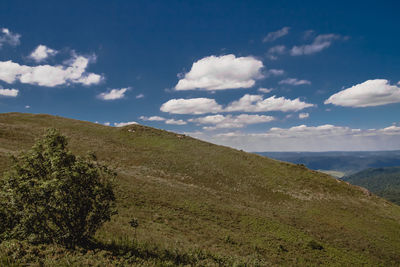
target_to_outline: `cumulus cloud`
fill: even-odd
[[[331,46],[331,45],[333,41],[341,38],[341,36],[336,34],[322,34],[324,35],[319,35],[315,37],[312,43],[307,45],[295,46],[290,50],[290,54],[293,56],[308,55],[316,53],[321,51]]]
[[[297,86],[300,85],[307,85],[311,84],[311,82],[307,80],[300,80],[296,78],[288,78],[283,80],[282,80],[278,83],[281,84],[285,84]]]
[[[114,125],[116,127],[123,127],[128,125],[137,124],[138,124],[137,122],[133,121],[129,122],[115,122]],[[109,123],[108,125],[110,125]]]
[[[68,85],[72,83],[79,83],[85,85],[99,84],[103,77],[100,75],[86,72],[86,69],[91,61],[96,59],[93,57],[75,56],[69,63],[67,66],[59,65],[53,66],[49,65],[27,66],[12,62],[11,60],[7,61],[0,61],[0,80],[9,83],[13,83],[17,81],[22,83],[50,87],[54,87],[60,85]]]
[[[226,128],[241,128],[246,125],[262,123],[270,122],[274,120],[275,118],[271,116],[261,115],[255,115],[243,114],[236,116],[228,115],[224,116],[224,115],[219,114],[217,115],[213,115],[192,119],[188,121],[196,123],[200,125],[214,125],[210,126],[203,127],[203,129],[208,130],[212,130]]]
[[[283,28],[274,32],[271,32],[267,34],[268,35],[263,38],[263,42],[270,42],[275,41],[275,40],[280,38],[288,34],[290,29],[290,27],[283,27]]]
[[[229,146],[248,151],[338,151],[387,150],[400,149],[400,127],[396,126],[391,126],[381,129],[353,129],[349,127],[332,125],[326,124],[327,125],[313,126],[300,125],[288,128],[273,128],[263,133],[249,133],[235,132],[221,133],[213,135],[206,132],[185,133],[191,136],[217,144]]]
[[[188,123],[180,119],[178,120],[172,119],[168,119],[166,120],[165,121],[166,124],[175,125],[185,125]]]
[[[137,96],[136,94],[136,99],[139,99],[144,98],[144,94],[138,94]]]
[[[125,93],[130,89],[128,88],[123,88],[119,89],[113,89],[107,92],[100,93],[97,97],[103,100],[112,100],[121,99],[125,97]]]
[[[165,121],[166,119],[162,117],[158,116],[150,116],[152,117],[141,116],[140,119],[144,121]]]
[[[19,93],[19,90],[17,89],[4,89],[0,88],[0,96],[13,97],[17,97]]]
[[[25,107],[26,109],[30,109],[32,107],[30,105],[26,105]]]
[[[349,88],[343,90],[329,97],[324,103],[327,104],[331,104],[339,106],[352,107],[362,107],[377,106],[389,104],[394,103],[400,103],[400,87],[396,85],[391,85],[389,81],[384,79],[376,79],[372,80],[368,80],[360,84],[355,85]]]
[[[222,106],[217,103],[214,99],[204,98],[193,98],[191,99],[172,99],[163,104],[160,109],[162,112],[166,112],[174,114],[195,114],[216,113],[222,111]]]
[[[232,54],[221,56],[211,56],[203,58],[193,63],[191,70],[180,79],[175,87],[176,90],[191,90],[195,89],[212,90],[219,90],[241,88],[248,88],[253,87],[257,79],[263,78],[261,71],[263,67],[263,63],[259,60],[251,56],[245,57],[237,57]]]
[[[16,46],[20,44],[20,39],[21,35],[19,34],[12,33],[9,29],[5,28],[1,28],[0,33],[0,47],[1,49],[4,44],[12,45],[10,46]]]
[[[176,114],[200,114],[224,112],[258,112],[281,111],[285,112],[292,111],[298,111],[309,107],[313,107],[314,105],[302,101],[298,98],[292,100],[281,97],[272,96],[268,98],[264,99],[262,95],[254,95],[246,94],[238,100],[230,103],[224,108],[213,99],[205,98],[179,99],[172,99],[163,104],[160,109],[161,111]]]
[[[179,119],[180,120],[171,119],[167,119],[163,117],[157,116],[152,116],[148,117],[144,116],[141,116],[140,119],[144,121],[163,121],[167,124],[174,125],[185,125],[188,123],[183,120]]]
[[[40,45],[28,56],[37,62],[39,62],[43,61],[49,57],[54,55],[57,54],[57,51],[48,47],[44,45]]]
[[[298,98],[293,100],[282,97],[271,96],[271,97],[264,99],[262,95],[254,95],[246,94],[240,99],[229,104],[225,109],[225,111],[229,112],[233,111],[254,112],[282,111],[284,112],[293,111],[298,111],[309,107],[313,107],[314,105],[302,101]]]
[[[286,47],[283,45],[278,45],[273,47],[272,47],[268,50],[267,55],[268,58],[272,60],[276,60],[278,57],[278,55],[282,55],[286,53]]]
[[[269,93],[273,90],[275,89],[272,88],[259,88],[258,91],[264,93]]]
[[[309,117],[309,113],[299,113],[299,119],[305,119]]]

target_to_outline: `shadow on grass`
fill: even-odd
[[[194,265],[206,261],[210,261],[219,265],[230,265],[231,261],[227,258],[214,255],[200,250],[196,250],[187,252],[179,251],[178,249],[168,250],[170,249],[161,248],[154,244],[142,243],[126,238],[121,238],[117,240],[113,240],[109,243],[106,243],[98,241],[91,241],[82,246],[83,249],[95,251],[106,251],[112,254],[112,256],[118,257],[122,257],[126,259],[133,258],[131,259],[153,260],[163,262],[169,262],[178,265]]]
[[[0,266],[26,266],[26,264],[36,266],[54,266],[55,262],[61,266],[81,266],[80,263],[87,262],[93,265],[104,263],[104,266],[141,264],[167,266],[182,266],[186,265],[195,266],[204,266],[208,265],[225,266],[231,266],[235,263],[243,263],[238,259],[234,259],[230,256],[225,257],[200,250],[183,251],[176,249],[171,249],[163,248],[154,244],[144,243],[140,243],[134,240],[126,238],[119,238],[108,243],[96,240],[88,241],[73,248],[68,248],[55,244],[33,244],[26,241],[11,240],[0,242]]]

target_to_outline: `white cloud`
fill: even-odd
[[[102,76],[97,74],[91,73],[90,73],[85,76],[83,76],[77,80],[77,82],[87,86],[94,84],[97,84],[101,82],[103,78]]]
[[[56,50],[46,47],[48,46],[43,45],[39,45],[30,55],[29,57],[36,61],[36,62],[40,62],[46,59],[50,56],[53,56],[58,53],[57,52]]]
[[[165,121],[166,119],[162,117],[158,116],[150,116],[152,117],[141,116],[140,119],[144,121]]]
[[[176,90],[191,90],[195,89],[214,90],[219,90],[239,88],[249,88],[254,86],[256,80],[263,78],[261,71],[263,64],[260,60],[250,56],[246,57],[237,57],[232,54],[221,56],[211,56],[203,58],[193,63],[191,70],[180,79],[175,87]]]
[[[21,36],[20,34],[16,34],[12,33],[9,29],[5,28],[1,28],[0,35],[0,47],[1,49],[4,44],[12,45],[10,46],[16,46],[20,44],[20,40],[19,40]]]
[[[270,122],[274,120],[275,118],[271,116],[261,115],[256,115],[242,114],[237,116],[227,115],[226,116],[218,114],[219,115],[212,115],[188,120],[192,122],[204,125],[214,125],[211,127],[203,127],[203,129],[210,130],[225,128],[241,128],[246,125],[262,123]]]
[[[283,45],[279,45],[272,47],[268,50],[268,54],[284,54],[286,50],[286,47]]]
[[[22,65],[9,61],[0,61],[0,80],[10,83],[14,83],[16,81],[23,83],[49,87],[54,87],[60,85],[67,85],[71,83],[78,83],[86,85],[98,84],[102,81],[102,76],[94,73],[87,73],[86,70],[90,62],[94,60],[94,57],[75,56],[70,62],[69,66],[55,65],[57,66],[46,65],[30,66]]]
[[[136,94],[136,99],[140,99],[144,97],[144,94],[138,94],[137,96]]]
[[[26,109],[30,109],[32,107],[30,105],[26,105],[25,107]]]
[[[338,39],[342,36],[334,34],[333,34],[323,34],[325,35],[320,35],[316,36],[314,40],[311,44],[299,46],[295,46],[290,50],[290,54],[293,56],[306,55],[313,54],[321,51],[327,48],[331,45],[333,41]]]
[[[19,90],[17,89],[4,89],[0,88],[0,96],[13,97],[17,97],[19,93]]]
[[[167,124],[174,125],[185,125],[188,123],[180,119],[178,120],[172,119],[168,119],[164,122]]]
[[[282,55],[286,53],[286,47],[283,45],[279,45],[272,47],[268,50],[267,55],[268,58],[272,60],[276,60],[278,55]]]
[[[267,36],[263,38],[263,42],[271,42],[288,34],[290,29],[290,27],[283,27],[283,28],[274,32],[271,32],[267,34]]]
[[[311,82],[307,80],[300,80],[296,78],[288,78],[283,80],[282,80],[278,83],[281,84],[285,84],[297,86],[300,85],[307,85],[311,84]]]
[[[120,89],[113,89],[107,92],[104,92],[98,95],[98,99],[99,98],[103,100],[112,100],[121,99],[125,97],[125,94],[128,89],[129,91],[129,88],[122,88]]]
[[[174,114],[195,114],[216,113],[222,111],[222,106],[218,104],[214,99],[204,98],[193,98],[191,99],[172,99],[163,104],[160,109],[162,112],[166,112]]]
[[[264,99],[262,95],[253,95],[247,94],[238,100],[231,103],[226,107],[225,111],[229,112],[232,111],[255,112],[281,111],[285,112],[290,111],[298,111],[308,107],[313,107],[314,105],[302,101],[298,98],[293,100],[282,97],[278,97],[274,96]]]
[[[362,131],[359,129],[352,129],[348,127],[334,126],[335,125],[325,124],[326,125],[314,126],[300,125],[285,129],[286,128],[281,128],[275,127],[271,128],[267,133],[259,134],[258,135],[273,137],[282,137],[315,136],[315,135],[322,136],[332,136],[343,135],[354,134],[358,134]]]
[[[258,91],[264,93],[269,93],[273,90],[275,89],[272,88],[259,88]]]
[[[167,119],[163,117],[157,116],[145,117],[147,116],[141,116],[140,119],[144,121],[163,121],[167,124],[174,125],[185,125],[188,123],[183,120]]]
[[[278,69],[269,69],[267,73],[271,75],[277,76],[282,75],[284,74],[284,70]]]
[[[137,122],[133,121],[129,122],[115,122],[114,125],[116,127],[123,127],[128,125],[137,124],[138,124]]]
[[[400,149],[400,127],[396,126],[391,126],[381,129],[353,129],[348,127],[328,125],[312,126],[301,125],[288,128],[273,128],[263,133],[248,133],[234,132],[222,133],[213,135],[208,132],[203,132],[185,133],[191,136],[215,143],[249,151],[339,151],[386,150]]]
[[[299,119],[305,119],[309,117],[309,113],[299,113]]]
[[[224,108],[213,99],[207,98],[177,99],[172,99],[163,104],[160,109],[162,112],[166,112],[174,114],[200,114],[224,112],[234,112],[238,111],[245,112],[257,112],[280,111],[286,112],[289,111],[298,111],[308,107],[313,107],[314,105],[302,101],[298,98],[293,100],[282,97],[271,96],[271,97],[264,99],[262,95],[254,95],[246,94],[238,100],[230,103]]]
[[[400,87],[395,85],[390,85],[390,81],[383,79],[376,79],[372,80],[368,80],[360,84],[355,85],[349,88],[343,90],[329,97],[324,103],[327,104],[333,104],[338,106],[355,107],[362,107],[377,106],[389,104],[394,103],[400,103]]]
[[[103,125],[108,126],[112,125],[111,124],[110,122],[106,122],[104,123],[103,124]]]
[[[388,127],[387,127],[379,130],[379,132],[383,133],[387,135],[400,135],[400,127],[393,125]]]

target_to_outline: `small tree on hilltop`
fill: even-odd
[[[0,239],[7,239],[11,238],[24,239],[36,243],[54,242],[71,248],[90,239],[104,222],[109,221],[112,215],[116,213],[115,208],[115,198],[112,186],[112,178],[116,175],[106,167],[95,163],[92,159],[75,156],[67,150],[67,139],[54,129],[49,129],[44,137],[36,142],[31,150],[14,159],[15,163],[10,171],[5,173],[0,185]]]

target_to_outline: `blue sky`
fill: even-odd
[[[400,6],[397,1],[367,1],[350,3],[346,1],[101,1],[1,1],[0,9],[0,112],[14,112],[45,113],[116,126],[134,122],[190,135],[201,139],[250,151],[390,150],[400,148],[400,17],[398,13]]]

